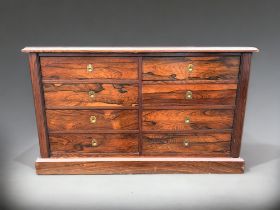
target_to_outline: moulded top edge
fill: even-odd
[[[252,47],[172,47],[167,47],[25,47],[20,51],[27,53],[60,53],[182,53],[205,52],[211,52],[215,53],[215,52],[219,53],[226,52],[258,52],[259,49]]]

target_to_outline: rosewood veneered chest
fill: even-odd
[[[257,52],[257,48],[247,47],[26,47],[22,51],[28,53],[33,90],[41,156],[36,162],[36,169],[38,174],[114,174],[147,173],[242,173],[244,169],[244,160],[239,157],[252,51]]]

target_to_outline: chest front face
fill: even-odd
[[[37,174],[81,174],[88,173],[92,174],[107,173],[242,173],[244,161],[239,156],[249,75],[251,52],[159,52],[147,53],[143,52],[135,53],[124,52],[120,53],[110,52],[102,53],[94,52],[42,52],[30,52],[29,57],[41,154],[42,158],[37,163]],[[54,163],[61,169],[56,170],[52,167]],[[120,167],[119,171],[114,170],[116,165]],[[155,172],[154,167],[159,167]]]

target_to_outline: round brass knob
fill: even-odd
[[[94,98],[95,96],[95,91],[91,90],[88,92],[89,97]]]
[[[94,122],[95,124],[97,120],[96,116],[90,116],[90,123],[94,124]]]
[[[88,72],[92,72],[93,70],[93,65],[92,64],[88,64],[87,66],[87,70]]]
[[[92,139],[91,145],[93,146],[91,147],[95,147],[98,146],[97,140],[96,139]]]
[[[186,147],[190,146],[189,145],[189,143],[187,139],[183,141],[183,145]]]
[[[190,124],[190,119],[191,118],[187,117],[185,119],[185,124]]]

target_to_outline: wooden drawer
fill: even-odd
[[[229,156],[230,149],[231,133],[225,133],[221,134],[217,133],[209,134],[170,134],[143,134],[143,146],[142,148],[143,154],[152,155],[160,154],[169,155],[175,155],[198,156]]]
[[[182,81],[189,80],[187,82],[203,80],[216,82],[215,81],[223,80],[222,81],[228,80],[236,82],[238,77],[240,58],[239,56],[210,56],[208,57],[167,57],[155,58],[147,57],[143,59],[143,80],[152,80],[175,81]],[[189,71],[189,66],[191,69],[191,71]],[[193,65],[191,67],[188,65]]]
[[[133,107],[137,106],[138,102],[138,84],[108,84],[98,83],[96,84],[44,84],[44,89],[45,103],[47,108],[56,107],[94,107]]]
[[[154,107],[163,106],[171,106],[202,105],[234,105],[235,103],[237,84],[172,84],[156,83],[154,84],[144,84],[142,90],[143,106],[156,106]]]
[[[54,154],[73,153],[83,154],[94,153],[138,153],[138,134],[50,134],[49,137],[51,153]]]
[[[203,110],[143,110],[143,124],[142,126],[144,131],[154,130],[169,131],[202,130],[225,129],[232,129],[234,110],[215,110],[205,109]]]
[[[87,130],[93,130],[97,131],[102,130],[138,130],[138,110],[46,110],[47,123],[49,131],[64,131]]]
[[[99,57],[40,57],[42,75],[43,79],[80,79],[138,79],[138,59],[134,57]],[[88,70],[88,65],[92,65],[92,70]]]

